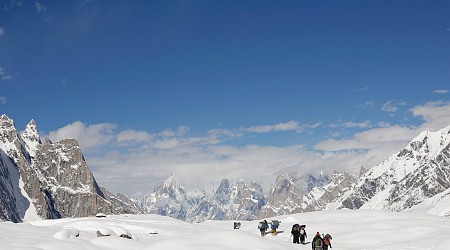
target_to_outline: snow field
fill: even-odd
[[[74,250],[78,249],[89,250],[115,249],[126,250],[130,249],[147,250],[177,250],[181,249],[204,250],[235,250],[311,249],[311,245],[301,245],[293,244],[290,232],[292,225],[296,223],[307,225],[306,230],[308,235],[307,242],[311,241],[317,231],[324,234],[329,232],[333,238],[332,243],[333,249],[354,250],[394,250],[403,249],[418,250],[447,249],[450,243],[450,218],[404,212],[397,213],[381,211],[365,210],[340,210],[338,211],[324,211],[273,217],[266,220],[278,219],[282,221],[278,231],[285,231],[275,236],[269,234],[264,237],[260,236],[257,226],[259,221],[241,221],[241,229],[233,229],[233,221],[208,221],[201,223],[188,223],[170,218],[156,215],[116,215],[105,218],[71,218],[56,220],[44,220],[18,224],[7,222],[0,222],[0,249],[19,249]],[[96,231],[109,232],[116,236],[103,237],[97,237]],[[126,239],[117,236],[124,233],[129,234],[134,239]]]

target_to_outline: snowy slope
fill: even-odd
[[[450,219],[443,217],[427,215],[419,215],[403,212],[396,213],[392,212],[360,210],[340,210],[315,212],[276,217],[281,221],[279,230],[284,232],[274,236],[269,234],[264,237],[260,236],[257,227],[258,221],[243,221],[240,230],[233,229],[233,221],[209,221],[202,223],[188,223],[167,217],[155,215],[117,215],[104,218],[76,218],[53,220],[46,220],[29,223],[14,224],[9,222],[0,223],[0,231],[8,233],[0,233],[0,249],[69,250],[104,250],[113,249],[128,250],[132,249],[147,250],[233,250],[311,249],[311,245],[294,245],[291,240],[289,231],[293,223],[305,223],[308,236],[307,241],[311,241],[315,232],[330,233],[333,237],[332,243],[333,249],[349,250],[404,249],[432,250],[447,249],[450,242]],[[110,232],[114,236],[102,237],[96,237],[96,230],[103,232]],[[119,238],[119,234],[129,234],[133,239]]]
[[[420,134],[407,145],[407,147],[378,165],[369,170],[365,175],[360,178],[354,188],[350,191],[344,194],[341,199],[334,203],[328,204],[327,209],[345,208],[358,209],[380,209],[396,211],[407,210],[434,196],[446,191],[450,188],[450,126],[435,132],[425,131]]]
[[[39,219],[33,200],[29,196],[26,191],[25,184],[17,166],[22,166],[22,174],[25,172],[32,171],[30,167],[30,158],[28,153],[25,149],[25,143],[15,128],[14,121],[4,114],[0,118],[0,165],[3,165],[0,169],[0,174],[4,177],[0,179],[2,190],[5,190],[0,200],[1,204],[0,207],[6,206],[9,207],[6,211],[2,211],[2,214],[11,214],[3,218],[4,219],[19,222],[23,220],[30,220]],[[13,195],[9,199],[5,199],[5,195],[8,194]]]

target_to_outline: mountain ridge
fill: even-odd
[[[38,133],[36,121],[32,118],[22,133],[18,132],[12,119],[3,114],[0,118],[0,187],[3,191],[0,195],[0,219],[18,222],[26,220],[92,216],[100,212],[108,214],[133,213],[140,214],[160,214],[191,222],[199,222],[207,220],[253,220],[288,214],[335,209],[367,209],[397,211],[414,211],[450,217],[450,125],[437,131],[423,131],[402,149],[379,164],[369,169],[361,168],[359,178],[345,172],[333,172],[331,176],[323,175],[316,177],[302,174],[298,169],[276,176],[274,185],[265,193],[261,186],[254,181],[247,183],[242,179],[233,182],[224,178],[211,196],[200,190],[187,190],[171,175],[150,193],[135,201],[120,193],[114,194],[98,184],[88,167],[80,147],[76,139],[66,139],[56,142],[46,139],[42,143]]]

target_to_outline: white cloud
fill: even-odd
[[[72,138],[77,139],[81,148],[84,152],[88,152],[93,149],[104,145],[112,141],[114,137],[113,131],[117,126],[109,123],[105,123],[92,125],[87,125],[79,121],[70,124],[65,126],[55,131],[50,132],[48,136],[52,141],[57,141],[68,138]]]
[[[4,29],[1,27],[0,28],[0,36],[4,35],[5,33]]]
[[[432,93],[439,94],[445,94],[449,93],[449,90],[439,89],[432,91]]]
[[[5,75],[7,76],[2,76],[2,80],[10,80],[15,79],[14,76],[10,75]]]
[[[425,121],[420,127],[421,130],[429,130],[433,131],[450,125],[450,102],[444,102],[429,102],[423,105],[419,105],[411,109],[414,116],[422,118]]]
[[[35,8],[38,13],[45,11],[47,9],[45,5],[37,1],[35,1],[35,5],[34,3]]]
[[[0,78],[3,80],[10,80],[14,79],[14,76],[7,73],[5,69],[1,67],[0,68]]]
[[[257,133],[279,131],[291,131],[296,132],[301,128],[321,126],[318,124],[300,126],[297,122],[290,122],[232,130],[226,129],[211,130],[203,137],[192,137],[188,135],[189,128],[184,126],[174,130],[168,129],[161,132],[150,133],[143,131],[128,130],[115,133],[115,126],[110,124],[86,125],[80,122],[75,122],[53,133],[52,136],[62,138],[79,136],[80,145],[89,145],[92,150],[107,143],[111,150],[102,154],[89,154],[87,162],[99,183],[115,192],[123,192],[130,195],[139,192],[148,193],[172,173],[186,187],[204,188],[209,192],[216,188],[222,178],[227,178],[234,182],[242,177],[246,181],[254,180],[262,185],[264,190],[268,190],[278,174],[289,169],[296,169],[305,174],[317,175],[322,171],[327,174],[334,170],[351,172],[356,175],[361,165],[369,168],[378,164],[404,147],[424,129],[435,131],[450,124],[450,102],[431,102],[412,108],[411,112],[415,117],[423,120],[422,124],[416,126],[400,125],[393,125],[383,122],[375,123],[365,122],[340,122],[341,126],[348,128],[357,127],[367,129],[344,139],[327,139],[317,143],[312,149],[302,145],[296,145],[281,147],[253,145],[237,146],[227,145],[226,140],[230,138],[238,138],[245,133]],[[124,146],[134,147],[133,150],[122,150]],[[373,128],[376,123],[379,127]]]
[[[368,128],[372,126],[370,121],[368,120],[367,120],[363,122],[355,122],[351,121],[341,122],[334,123],[329,125],[329,127],[336,128],[340,127],[347,128]]]
[[[423,119],[424,122],[419,126],[408,126],[392,125],[388,123],[380,122],[378,128],[369,129],[359,133],[355,133],[352,138],[339,140],[329,139],[316,144],[315,148],[321,150],[328,151],[351,150],[376,150],[381,151],[385,147],[393,146],[393,148],[397,148],[407,144],[412,139],[422,131],[427,130],[436,131],[446,126],[450,125],[450,102],[430,102],[425,104],[414,107],[411,111],[415,117]]]
[[[399,106],[403,106],[407,104],[404,102],[399,102],[389,101],[385,103],[384,103],[381,109],[383,111],[394,113],[398,111],[399,110]]]
[[[23,3],[22,0],[10,0],[9,4],[4,5],[4,10],[7,11],[8,11],[16,7],[23,7]]]
[[[372,167],[404,147],[415,137],[422,131],[426,130],[435,131],[450,125],[450,102],[431,102],[414,107],[411,111],[414,116],[423,120],[422,124],[418,126],[407,126],[393,125],[382,122],[378,123],[379,127],[366,130],[362,132],[355,133],[352,137],[340,140],[334,139],[330,139],[320,142],[315,145],[315,149],[327,152],[333,152],[339,155],[343,152],[350,152],[359,151],[357,158],[362,159],[362,164],[368,167]]]
[[[231,138],[238,138],[242,136],[245,133],[228,129],[213,129],[208,132],[208,136],[210,136],[216,138],[222,137]]]
[[[265,133],[277,131],[290,131],[301,132],[305,129],[296,121],[289,121],[285,123],[280,123],[273,125],[266,125],[254,126],[247,128],[241,128],[240,131],[250,133]]]
[[[316,149],[326,151],[354,150],[369,150],[382,148],[388,145],[396,144],[395,148],[399,145],[404,145],[412,139],[414,135],[417,135],[417,132],[414,128],[398,126],[399,125],[395,126],[380,128],[375,128],[354,134],[353,138],[349,139],[344,139],[340,140],[330,139],[320,142],[315,146]]]
[[[200,187],[219,183],[222,178],[255,180],[267,186],[276,179],[266,177],[287,167],[304,165],[299,163],[299,156],[305,164],[307,156],[314,159],[317,153],[307,152],[303,146],[297,145],[290,147],[266,147],[254,145],[249,145],[242,148],[223,144],[227,139],[234,138],[239,134],[245,133],[235,130],[210,130],[205,137],[194,137],[186,135],[190,128],[186,126],[181,126],[175,130],[166,129],[161,132],[151,133],[144,131],[127,130],[115,133],[115,125],[107,124],[86,125],[80,122],[76,122],[50,133],[49,137],[55,141],[70,137],[78,140],[84,153],[89,157],[88,162],[100,184],[115,190],[132,194],[136,192],[150,190],[171,173],[183,178],[182,183],[189,186]],[[279,123],[271,126],[264,132],[283,131],[291,131],[296,132],[303,129],[297,122],[291,121],[284,123]],[[313,168],[315,160],[310,160],[304,167],[303,172],[318,172]],[[262,131],[256,128],[265,126],[255,126],[245,129],[247,134],[251,132],[258,133]],[[108,146],[109,153],[102,153],[99,157],[100,146]],[[317,128],[321,123],[307,124],[304,128]]]
[[[247,181],[255,180],[267,189],[275,180],[275,173],[289,167],[303,168],[304,173],[315,172],[318,176],[319,170],[317,166],[318,158],[316,154],[305,151],[303,146],[281,147],[266,147],[254,145],[249,145],[241,148],[219,144],[204,146],[167,146],[173,150],[161,150],[147,149],[132,155],[117,154],[93,158],[89,160],[95,167],[95,171],[100,173],[97,178],[102,185],[115,187],[115,189],[124,192],[134,193],[140,191],[152,189],[172,173],[181,181],[184,186],[200,188],[212,188],[213,184],[217,186],[222,178],[227,178],[231,180],[237,180],[243,178]],[[143,186],[129,187],[130,182],[141,182]],[[180,142],[173,139],[168,142],[176,144]],[[129,178],[129,182],[118,182],[119,177],[122,181]],[[130,166],[125,168],[122,166]]]
[[[4,96],[0,96],[0,104],[6,104],[7,102],[7,98]]]
[[[375,102],[373,101],[367,101],[363,104],[358,106],[360,108],[375,108]]]
[[[120,143],[142,143],[149,142],[152,140],[152,136],[150,134],[145,131],[125,130],[127,131],[123,131],[118,134],[117,135],[117,142]]]
[[[191,129],[187,126],[181,126],[176,129],[178,130],[166,129],[159,133],[159,136],[166,137],[171,137],[180,136],[188,132]]]
[[[358,89],[354,89],[355,92],[363,92],[369,89],[369,86],[366,86]]]

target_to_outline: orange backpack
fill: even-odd
[[[331,241],[330,236],[329,234],[326,234],[324,240],[324,244],[328,246],[330,243],[330,239]]]

